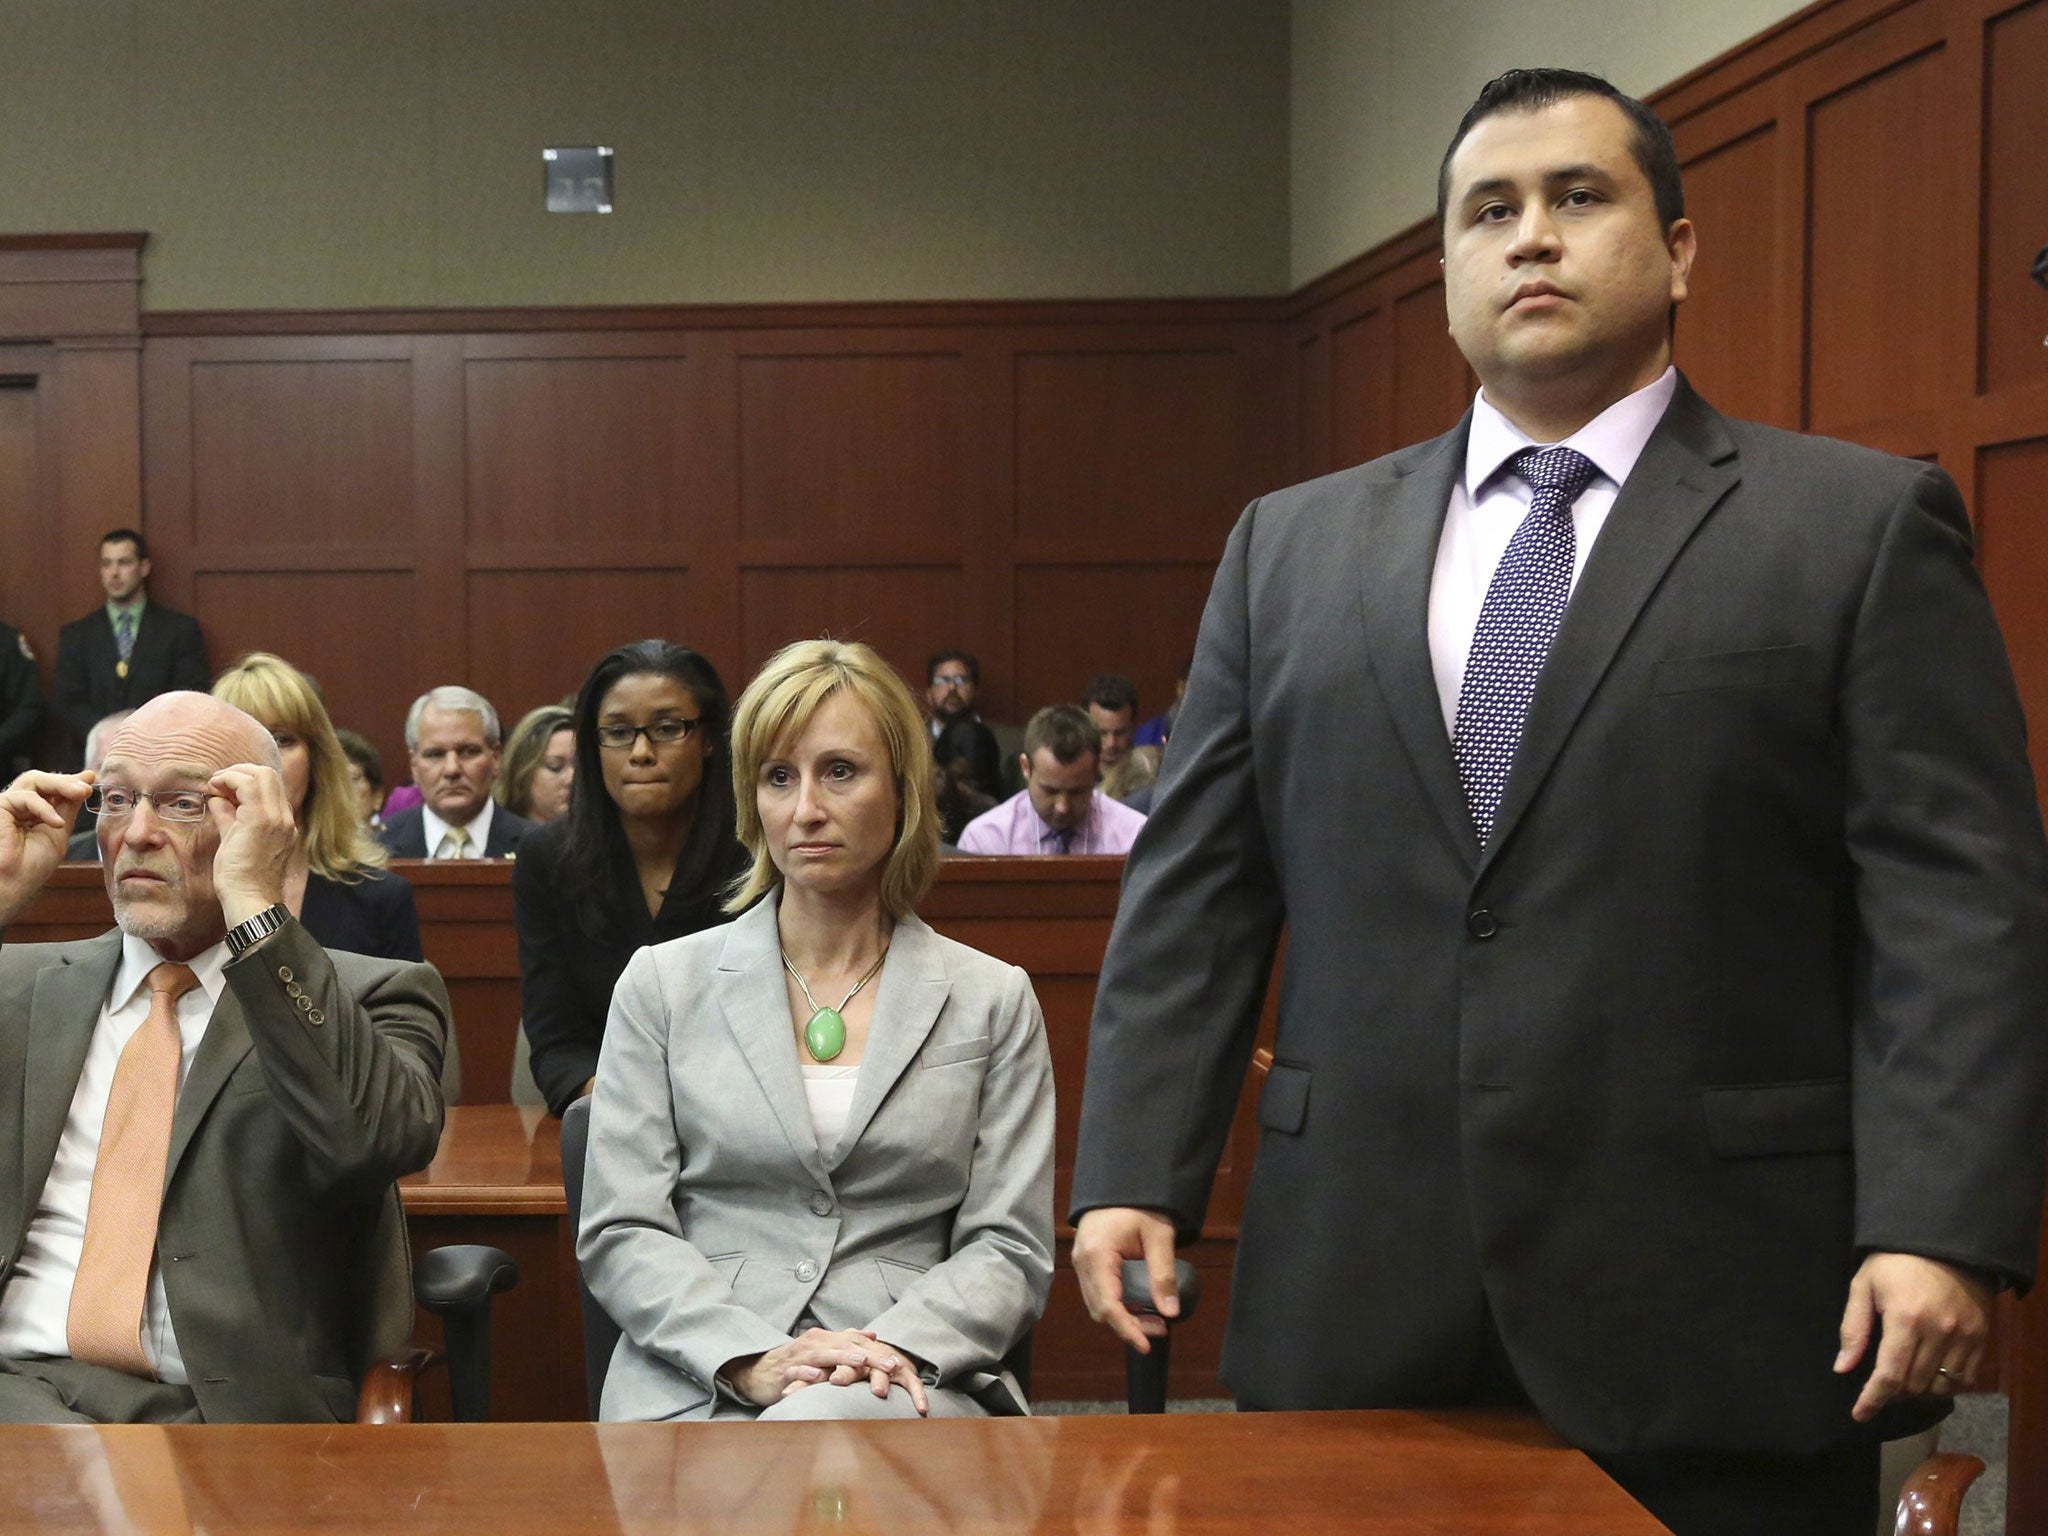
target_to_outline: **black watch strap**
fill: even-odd
[[[281,902],[272,905],[230,929],[226,934],[225,941],[231,958],[237,958],[248,949],[284,926],[291,916],[288,906]]]

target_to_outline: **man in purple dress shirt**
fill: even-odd
[[[1096,792],[1101,746],[1100,731],[1087,713],[1069,704],[1042,708],[1027,725],[1021,763],[1026,789],[967,824],[958,846],[964,854],[1125,854],[1146,817]]]

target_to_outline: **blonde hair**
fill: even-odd
[[[898,834],[882,870],[881,901],[892,918],[909,916],[935,880],[939,863],[940,827],[934,796],[932,750],[922,715],[906,683],[880,656],[865,644],[819,639],[789,644],[769,660],[746,688],[735,707],[730,738],[737,836],[753,860],[725,903],[727,912],[742,910],[772,888],[780,878],[769,851],[757,799],[758,779],[767,759],[794,743],[828,699],[847,691],[869,710],[887,751],[898,797]]]
[[[375,841],[356,810],[344,754],[330,717],[311,680],[285,660],[269,652],[247,653],[219,675],[211,690],[213,696],[244,711],[269,731],[286,731],[298,736],[308,749],[309,771],[305,801],[299,812],[299,829],[311,871],[330,880],[353,884],[387,863],[387,852]]]

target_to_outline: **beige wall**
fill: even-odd
[[[1484,82],[1513,65],[1553,65],[1598,71],[1631,94],[1646,95],[1805,7],[1802,0],[1514,0],[1294,0],[1292,11],[1291,278],[1299,287],[1434,212],[1436,166],[1462,112]]]
[[[1243,294],[1287,287],[1289,15],[1284,0],[309,0],[0,0],[1,231],[146,229],[144,305],[151,310]],[[616,214],[548,216],[541,209],[541,146],[597,141],[618,149]]]

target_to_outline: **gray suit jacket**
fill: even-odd
[[[180,1090],[156,1246],[172,1320],[202,1416],[209,1422],[350,1420],[370,1347],[376,1232],[397,1178],[431,1161],[444,1119],[438,1077],[449,1012],[442,981],[432,967],[323,951],[295,920],[223,969],[226,984]],[[8,946],[0,952],[0,1286],[23,1241],[51,1167],[94,1028],[120,959],[120,934],[85,941]]]
[[[776,899],[767,899],[733,923],[639,951],[621,977],[608,1021],[593,1100],[579,1254],[590,1290],[623,1330],[605,1385],[604,1419],[707,1418],[714,1408],[714,1377],[727,1361],[786,1343],[805,1313],[829,1329],[867,1328],[927,1363],[927,1379],[1002,1404],[998,1364],[1043,1311],[1053,1264],[1054,1087],[1043,1019],[1025,972],[938,936],[915,915],[900,921],[878,983],[874,1017],[848,1126],[837,1146],[820,1152],[809,1119],[779,958]]]
[[[1219,570],[1153,812],[1134,850],[1093,1016],[1073,1204],[1159,1207],[1195,1231],[1236,1102],[1278,934],[1289,934],[1274,1063],[1258,1106],[1262,1135],[1244,1218],[1222,1371],[1239,1395],[1269,1408],[1420,1406],[1457,1396],[1491,1315],[1534,1404],[1571,1439],[1590,1448],[1807,1452],[1861,1433],[1848,1416],[1859,1382],[1829,1372],[1848,1283],[1861,1254],[1879,1248],[1943,1257],[2026,1284],[2035,1264],[2048,1115],[2048,861],[2016,696],[1953,482],[1929,466],[1723,418],[1681,386],[1592,548],[1535,693],[1489,847],[1479,851],[1432,676],[1426,614],[1436,548],[1467,429],[1259,501],[1239,521]],[[1902,1403],[1872,1429],[1901,1434],[1937,1410]]]

